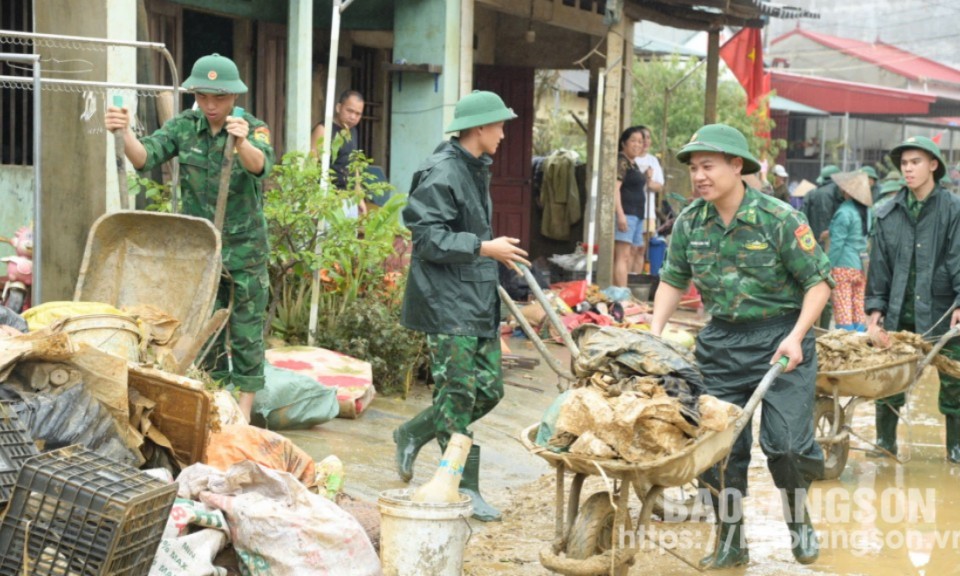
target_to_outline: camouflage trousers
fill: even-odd
[[[269,295],[269,282],[266,264],[243,269],[232,270],[221,279],[216,300],[215,310],[230,306],[232,292],[233,308],[226,328],[219,335],[211,351],[204,360],[204,368],[208,370],[213,378],[224,385],[231,384],[242,392],[256,392],[264,387],[264,345],[263,334]]]
[[[432,373],[435,384],[433,395],[433,406],[436,414],[435,423],[436,438],[444,450],[452,434],[457,433],[473,436],[466,427],[492,410],[502,398],[504,393],[501,363],[501,352],[499,339],[439,334],[429,334],[427,338]]]
[[[946,374],[939,374],[940,383],[938,405],[941,414],[952,416],[960,416],[960,380]],[[886,406],[899,410],[906,402],[905,392],[874,401],[877,407]],[[954,339],[947,343],[941,350],[941,354],[951,359],[960,361],[960,339]],[[900,329],[915,332],[915,327],[911,325],[901,325]]]

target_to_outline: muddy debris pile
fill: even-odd
[[[816,341],[818,360],[818,372],[828,372],[862,370],[885,365],[912,358],[918,360],[932,350],[934,344],[925,340],[918,334],[906,331],[889,333],[883,332],[879,340],[886,340],[887,347],[871,340],[867,334],[842,330],[833,330],[818,337]],[[960,363],[941,354],[934,356],[932,363],[940,372],[960,378]]]
[[[590,457],[622,459],[632,463],[650,461],[682,452],[707,430],[722,431],[741,410],[737,407],[705,394],[703,379],[690,353],[649,333],[610,327],[599,328],[594,326],[573,332],[581,352],[573,368],[579,380],[563,399],[549,443],[550,448]]]

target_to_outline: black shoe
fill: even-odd
[[[897,427],[899,419],[899,414],[890,406],[877,404],[876,407],[876,429],[877,445],[881,450],[872,450],[867,452],[867,456],[875,458],[886,457],[890,455],[896,456],[898,451],[897,444]]]
[[[948,461],[952,463],[960,463],[960,416],[952,416],[948,415],[946,418],[946,448]]]

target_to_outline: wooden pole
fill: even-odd
[[[622,84],[623,40],[624,22],[622,20],[611,28],[607,35],[606,46],[606,83],[604,92],[600,168],[600,178],[598,198],[598,241],[597,284],[603,287],[611,285],[613,278],[615,215],[615,197],[618,150],[618,142],[620,130],[620,103]]]
[[[631,20],[627,20],[624,25],[624,51],[623,84],[622,113],[621,111],[622,129],[624,130],[633,125],[633,110],[634,78],[633,71],[635,60],[634,42],[633,42],[635,22]],[[641,123],[645,120],[641,118]]]
[[[709,30],[708,37],[707,66],[706,77],[706,85],[704,119],[704,124],[711,124],[716,123],[719,57],[720,29]]]

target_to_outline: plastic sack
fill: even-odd
[[[556,426],[563,404],[570,395],[571,390],[567,390],[559,395],[548,408],[543,415],[535,441],[536,445],[547,448],[552,451],[557,452],[565,452],[568,450],[562,447],[550,446],[549,441],[554,434]]]
[[[226,472],[220,472],[207,466],[195,465],[184,469],[178,480],[180,497],[195,498],[224,512],[230,527],[230,536],[243,568],[242,572],[251,576],[299,576],[307,574],[336,574],[340,576],[378,576],[382,573],[380,561],[363,528],[355,518],[322,496],[312,493],[290,474],[271,470],[246,460],[232,467]]]
[[[312,458],[304,451],[296,446],[292,441],[277,433],[248,425],[223,425],[218,432],[211,432],[204,456],[205,463],[218,469],[225,471],[235,464],[246,460],[250,460],[268,468],[289,473],[309,488],[315,486],[317,480],[316,467]]]
[[[123,316],[130,318],[127,314],[109,304],[94,302],[56,301],[45,303],[31,308],[23,313],[23,317],[27,321],[30,331],[35,331],[50,325],[61,319],[76,316],[102,314]]]
[[[256,393],[250,423],[273,430],[306,429],[336,418],[339,413],[339,407],[336,389],[322,385],[312,377],[289,370],[275,367],[269,364],[265,365],[265,387]]]
[[[166,538],[161,541],[150,569],[149,576],[227,576],[229,573],[227,569],[215,566],[213,560],[226,543],[227,537],[225,533],[218,530],[206,529],[188,535],[174,538]]]
[[[588,286],[586,280],[578,280],[576,281],[558,283],[551,285],[551,290],[556,291],[560,299],[564,301],[568,306],[573,307],[586,299],[587,290]]]

